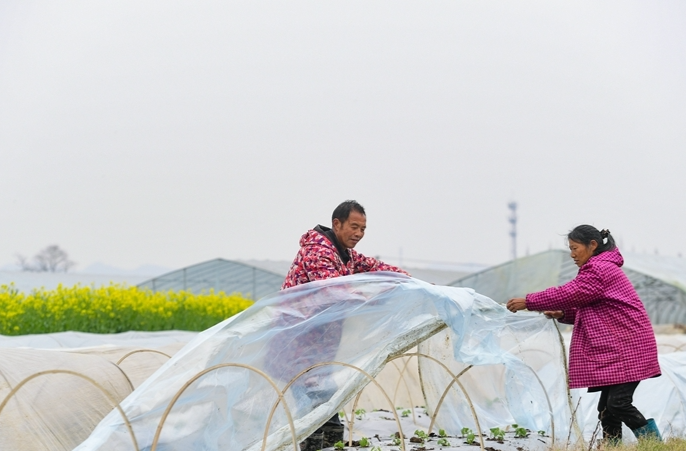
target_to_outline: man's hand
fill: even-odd
[[[559,319],[563,317],[564,316],[564,312],[562,311],[545,311],[543,312],[546,317],[550,319]]]
[[[513,298],[508,301],[508,302],[506,306],[508,310],[509,310],[514,313],[515,312],[526,309],[526,299],[524,298]]]

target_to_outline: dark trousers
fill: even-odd
[[[603,430],[603,434],[606,439],[613,438],[618,439],[622,439],[622,423],[626,424],[632,430],[645,426],[647,421],[637,408],[633,406],[633,394],[639,383],[639,382],[626,383],[602,387],[600,398],[598,405],[599,417]]]

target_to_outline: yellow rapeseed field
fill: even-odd
[[[218,293],[194,294],[186,291],[154,293],[150,290],[114,284],[100,288],[77,286],[68,288],[60,286],[53,290],[36,290],[28,294],[19,292],[11,285],[0,286],[0,335],[17,335],[67,331],[77,331],[97,333],[115,333],[132,330],[142,331],[177,330],[201,331],[249,307],[253,302],[236,294],[228,295],[222,292]]]

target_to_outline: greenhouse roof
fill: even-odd
[[[674,286],[686,292],[686,259],[679,257],[664,256],[653,254],[624,253],[626,267],[643,273],[656,279]]]
[[[254,260],[234,261],[220,258],[182,268],[142,282],[138,286],[144,288],[149,288],[155,291],[182,290],[188,290],[195,293],[212,290],[228,293],[240,293],[253,299],[259,299],[268,294],[279,291],[286,275],[291,265],[291,261],[265,260]],[[466,272],[452,270],[428,268],[406,268],[415,278],[440,285],[445,285],[459,277],[466,276]]]
[[[465,276],[473,272],[474,268],[483,269],[485,266],[473,264],[469,265],[467,264],[456,267],[426,264],[421,266],[416,263],[413,265],[398,265],[406,270],[415,278],[428,282],[440,285],[446,285],[454,280]],[[289,270],[292,262],[283,260],[244,260],[239,262],[279,274],[285,277]]]
[[[229,294],[234,293],[240,293],[253,299],[258,299],[268,294],[279,290],[283,282],[284,276],[258,267],[239,262],[219,258],[193,265],[167,273],[139,284],[140,288],[149,288],[154,291],[187,290],[196,293],[212,290],[217,292],[222,291]]]
[[[453,286],[470,287],[502,304],[513,297],[521,297],[529,293],[543,290],[549,287],[561,285],[571,280],[576,276],[578,269],[569,256],[569,252],[564,250],[551,250],[511,261],[458,279],[449,284]],[[649,315],[654,324],[670,324],[675,323],[686,324],[686,262],[683,258],[631,253],[624,253],[625,262],[623,269],[631,281],[645,305]]]

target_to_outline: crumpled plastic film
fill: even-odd
[[[562,360],[552,351],[528,350],[527,336],[539,334],[556,339],[549,323],[541,318],[510,315],[503,307],[469,289],[435,286],[398,274],[377,272],[344,277],[305,284],[262,299],[247,310],[201,333],[122,402],[122,407],[130,421],[140,449],[151,449],[165,412],[170,412],[160,430],[157,450],[259,450],[270,413],[279,397],[270,380],[282,392],[289,383],[283,402],[276,408],[268,432],[266,450],[294,449],[286,406],[294,424],[296,439],[300,441],[336,413],[370,381],[363,371],[373,377],[380,372],[388,359],[426,340],[448,326],[451,352],[439,357],[448,365],[472,364],[504,367],[505,404],[510,415],[523,425],[545,428],[549,424],[550,411],[542,388],[531,371],[552,371],[561,382],[546,381],[546,388],[559,389],[564,386]],[[132,450],[131,439],[120,415],[112,411],[76,450]],[[445,370],[436,366],[425,366],[420,360],[423,381],[436,380],[436,391],[441,383],[447,386]],[[321,363],[333,361],[347,364],[319,366],[298,377],[300,373]],[[220,365],[189,384],[196,375]],[[169,408],[172,399],[179,394],[176,404]],[[551,356],[546,363],[540,353]]]
[[[460,385],[454,382],[437,412],[437,405],[453,377],[431,360],[419,357],[419,368],[422,385],[429,413],[436,416],[436,424],[451,434],[459,434],[464,426],[477,432],[477,425],[470,404],[470,400],[483,433],[495,427],[505,429],[513,424],[555,436],[556,441],[560,439],[566,440],[571,426],[571,413],[564,367],[564,350],[553,322],[538,314],[525,313],[509,314],[504,307],[476,294],[467,325],[462,330],[463,336],[456,335],[457,328],[451,327],[419,344],[419,352],[438,359],[448,367],[453,375],[463,374],[459,377]],[[579,431],[576,427],[571,437],[576,437]]]
[[[473,295],[465,289],[450,289],[451,297],[445,296],[439,288],[401,275],[386,273],[376,273],[345,277],[302,285],[263,299],[244,312],[200,334],[146,381],[121,404],[130,420],[140,449],[149,449],[165,409],[184,384],[200,372],[216,365],[229,363],[249,366],[263,372],[282,390],[300,372],[318,363],[336,361],[356,366],[373,376],[381,370],[387,357],[409,348],[445,326],[439,314],[440,304],[451,304],[451,308],[464,308],[471,303]],[[244,368],[226,367],[212,371],[191,384],[178,399],[161,430],[158,449],[184,449],[227,450],[260,449],[268,416],[278,397],[270,383],[257,372]],[[334,414],[370,381],[360,371],[344,366],[323,366],[310,371],[296,380],[286,392],[285,401],[293,419],[298,440],[303,439]],[[121,419],[111,412],[77,450],[131,450],[131,440]],[[284,405],[275,410],[267,442],[267,450],[292,447],[292,438]]]

